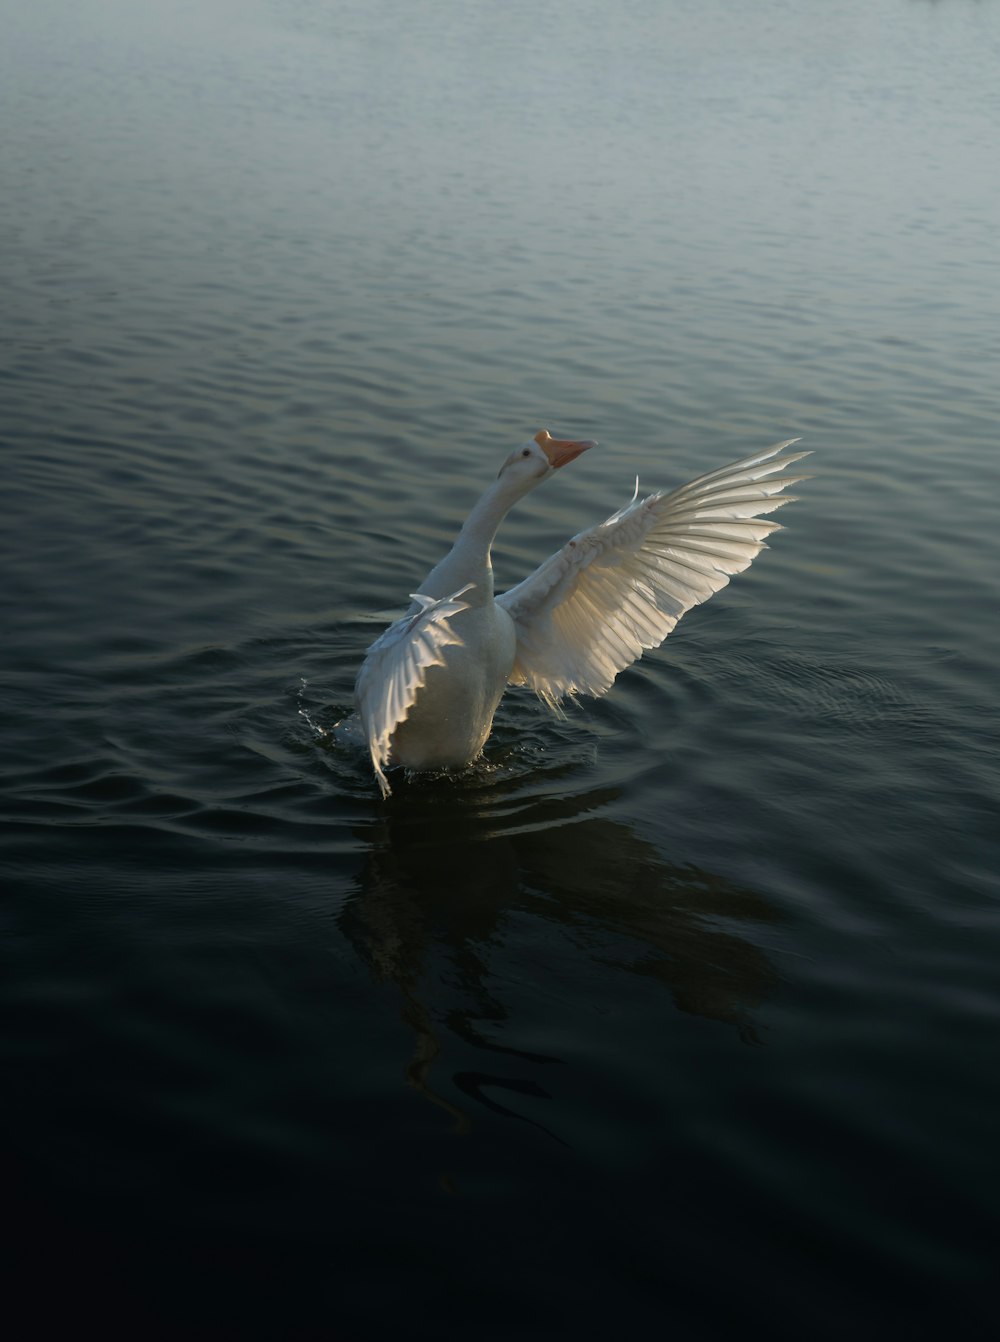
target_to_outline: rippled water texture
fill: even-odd
[[[980,1336],[994,1296],[1000,931],[997,898],[998,492],[1000,9],[974,1],[449,3],[42,0],[0,6],[0,347],[3,681],[5,1220],[18,1231],[22,1281],[44,1269],[33,1317],[71,1303],[109,1334],[314,1337],[864,1336],[947,1325],[949,1336]],[[436,561],[509,449],[542,426],[602,443],[518,506],[494,554],[501,588],[642,487],[670,487],[783,438],[802,436],[814,472],[764,555],[599,700],[554,719],[527,693],[508,695],[482,762],[460,776],[399,780],[383,805],[361,750],[338,734],[363,651]]]

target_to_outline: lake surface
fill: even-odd
[[[1000,7],[971,0],[729,4],[711,0],[449,3],[38,0],[0,6],[0,386],[2,459],[3,813],[6,1211],[36,1320],[69,1307],[108,1334],[301,1337],[843,1337],[936,1327],[980,1337],[995,1299],[1000,925],[998,834],[1000,219]],[[557,720],[521,690],[506,697],[482,763],[458,777],[400,780],[383,804],[362,753],[332,741],[365,649],[433,565],[510,449],[542,427],[602,443],[522,503],[503,526],[494,560],[501,589],[643,487],[670,487],[792,435],[816,453],[769,551],[598,700]]]

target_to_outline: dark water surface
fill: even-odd
[[[869,1336],[946,1325],[953,1337],[986,1333],[996,1255],[1000,921],[997,884],[1000,271],[1000,6],[967,0],[818,3],[428,3],[42,1],[2,5],[0,181],[2,525],[5,1198],[36,1316],[69,1306],[106,1333],[276,1337]],[[802,435],[816,469],[767,554],[599,700],[559,722],[521,691],[507,696],[483,763],[461,777],[401,782],[383,805],[363,757],[324,734],[347,711],[362,651],[436,560],[509,449],[541,426],[602,441],[510,516],[495,559],[502,587],[644,486],[670,486],[787,436]]]

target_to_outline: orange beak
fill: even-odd
[[[595,440],[563,440],[552,438],[547,430],[542,429],[536,434],[534,440],[545,452],[551,466],[556,469],[560,468],[573,461],[584,452],[597,445]]]

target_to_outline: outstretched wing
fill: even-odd
[[[419,593],[410,595],[420,608],[409,612],[394,623],[370,646],[357,677],[355,689],[357,706],[364,730],[374,769],[383,797],[389,796],[390,788],[383,769],[389,758],[391,735],[406,718],[431,667],[444,664],[443,649],[463,641],[450,628],[449,619],[469,606],[458,599],[475,584],[469,583],[450,596],[436,600]]]
[[[793,499],[781,491],[807,476],[783,474],[788,466],[810,454],[786,452],[799,439],[790,439],[757,455],[709,473],[674,491],[637,498],[599,525],[577,535],[520,584],[497,599],[513,619],[517,632],[517,655],[510,682],[529,686],[554,709],[564,696],[605,694],[620,671],[666,638],[683,614],[724,587],[731,576],[747,568],[778,524],[760,518]]]

